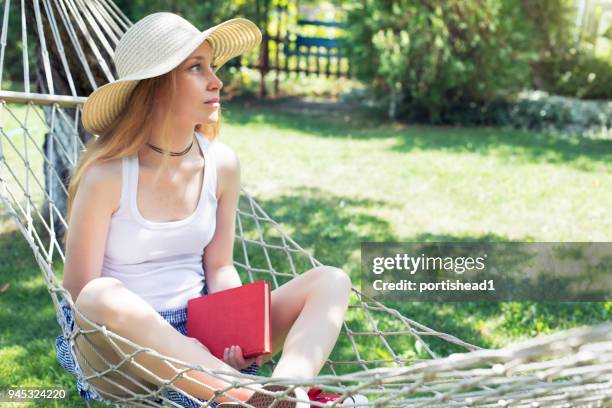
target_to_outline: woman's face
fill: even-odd
[[[177,67],[176,83],[177,89],[174,111],[180,122],[192,122],[195,126],[199,124],[212,124],[218,122],[218,114],[220,107],[220,91],[223,85],[220,79],[214,73],[216,66],[212,65],[213,50],[209,42],[205,41]],[[206,103],[209,99],[218,98],[219,103]]]

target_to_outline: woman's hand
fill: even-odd
[[[241,370],[251,365],[255,360],[261,367],[263,357],[262,355],[248,359],[244,359],[243,354],[241,349],[239,345],[235,345],[228,348],[225,348],[223,361],[237,370]]]

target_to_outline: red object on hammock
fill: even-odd
[[[223,360],[225,348],[234,345],[239,345],[242,350],[244,358],[250,358],[271,352],[271,292],[270,285],[266,280],[263,280],[204,295],[188,301],[187,320],[187,336],[196,338],[209,349],[212,354],[219,359]]]
[[[310,400],[323,403],[327,402],[331,402],[336,400],[342,396],[342,394],[322,394],[322,389],[317,387],[311,387],[307,393]],[[315,405],[311,405],[311,408],[322,408],[319,406]]]

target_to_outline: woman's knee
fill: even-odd
[[[318,281],[319,284],[337,293],[344,293],[348,296],[350,293],[352,287],[352,283],[349,275],[342,269],[332,266],[323,265],[312,269],[311,271]]]
[[[97,323],[111,326],[120,312],[119,301],[121,297],[120,292],[125,288],[122,282],[115,278],[107,277],[100,277],[91,280],[82,288],[75,303],[78,310],[89,319]]]

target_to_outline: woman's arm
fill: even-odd
[[[238,158],[231,148],[217,141],[214,152],[217,164],[217,182],[220,189],[216,215],[216,230],[210,243],[206,246],[203,256],[203,264],[208,292],[211,293],[243,285],[233,263],[233,249],[235,237],[236,213],[240,192],[240,164]]]
[[[71,294],[73,301],[76,300],[82,288],[91,280],[100,276],[104,257],[107,236],[112,214],[118,204],[120,195],[120,163],[105,163],[101,164],[95,163],[84,174],[74,199],[69,224],[68,238],[66,242],[63,281],[63,285]]]

